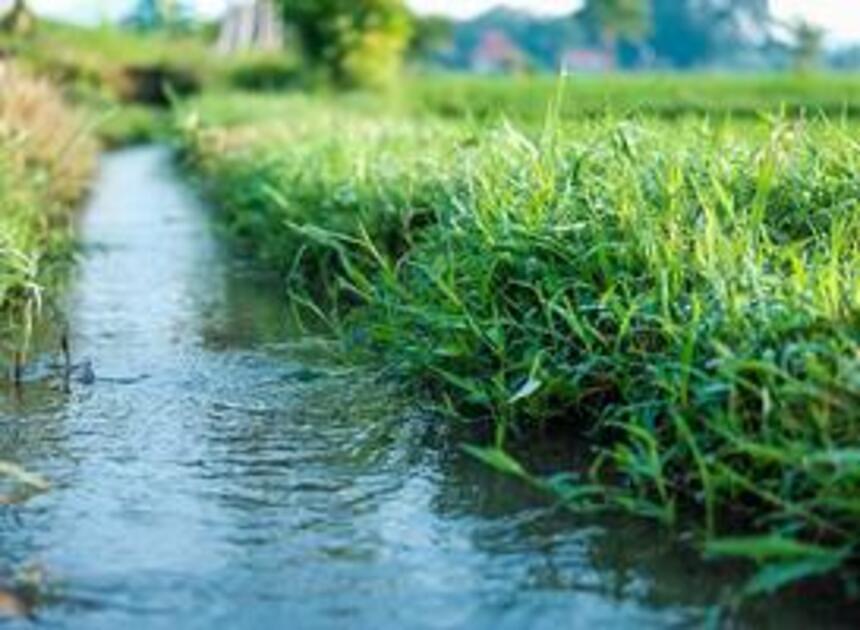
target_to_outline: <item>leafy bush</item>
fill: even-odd
[[[303,78],[301,69],[298,63],[287,54],[257,56],[241,60],[230,73],[230,82],[232,86],[242,90],[255,91],[277,91],[300,86]]]
[[[398,73],[411,37],[411,24],[402,0],[280,0],[285,19],[298,31],[304,52],[311,65],[326,68],[337,82],[350,87],[378,87],[391,83]]]

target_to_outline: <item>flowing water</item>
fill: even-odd
[[[0,460],[14,461],[51,479],[53,489],[20,505],[0,507],[0,560],[8,571],[27,566],[42,568],[46,598],[33,619],[12,620],[12,625],[66,628],[541,628],[684,627],[701,623],[726,581],[651,525],[630,521],[585,523],[555,509],[543,498],[463,457],[427,416],[410,410],[378,379],[328,368],[309,345],[291,344],[282,290],[220,243],[206,212],[173,171],[168,150],[144,147],[108,155],[81,225],[85,252],[68,301],[74,361],[91,363],[95,376],[80,368],[66,393],[46,366],[35,370],[20,396],[5,396],[0,404]],[[821,627],[824,618],[807,603],[787,602],[747,621],[781,627]]]

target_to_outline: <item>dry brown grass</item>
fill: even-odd
[[[61,258],[71,240],[73,209],[86,190],[94,168],[98,148],[88,132],[84,119],[69,108],[57,90],[49,83],[31,78],[13,67],[0,63],[0,352],[22,358],[34,322],[47,295],[44,286],[54,262]]]
[[[13,145],[14,149],[10,154],[20,168],[43,170],[51,198],[66,203],[74,201],[85,191],[95,164],[96,146],[87,132],[87,124],[83,117],[70,110],[55,87],[45,80],[35,79],[23,74],[10,65],[0,62],[0,142]]]

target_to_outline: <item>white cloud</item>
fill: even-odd
[[[772,9],[781,19],[792,20],[800,18],[807,20],[825,29],[828,33],[829,38],[834,41],[853,41],[860,40],[860,2],[856,0],[771,0]]]

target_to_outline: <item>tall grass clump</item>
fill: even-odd
[[[70,111],[54,88],[46,82],[32,79],[0,63],[0,315],[0,339],[5,353],[24,352],[28,332],[44,301],[42,283],[53,262],[67,250],[71,235],[71,208],[84,192],[94,165],[96,148],[87,136],[84,121]]]
[[[683,515],[696,515],[711,553],[748,556],[766,565],[749,590],[770,591],[798,578],[840,571],[856,586],[860,538],[860,172],[860,150],[849,129],[832,126],[812,131],[800,123],[779,122],[759,142],[746,139],[763,133],[739,128],[675,130],[633,123],[598,127],[569,138],[550,135],[536,142],[511,130],[483,154],[466,177],[465,194],[457,195],[407,258],[383,261],[373,279],[351,270],[352,284],[366,305],[351,316],[352,325],[368,337],[368,347],[412,377],[429,384],[459,412],[489,419],[495,427],[493,446],[482,456],[515,472],[503,450],[550,424],[565,426],[595,444],[593,460],[573,464],[577,477],[556,479],[553,488],[582,508],[620,507],[674,523]]]
[[[527,136],[510,125],[483,128],[435,123],[422,133],[420,119],[402,126],[383,121],[359,123],[343,110],[301,134],[310,112],[280,138],[260,125],[191,134],[192,154],[233,227],[257,249],[279,252],[279,260],[306,285],[327,284],[353,308],[341,313],[336,326],[350,348],[423,387],[458,417],[481,421],[491,429],[488,446],[471,452],[502,469],[540,483],[577,510],[621,509],[676,525],[694,524],[702,549],[712,555],[747,558],[760,566],[746,589],[749,595],[773,591],[800,580],[825,575],[856,598],[860,549],[860,198],[860,150],[851,125],[776,119],[769,122],[669,124],[646,120],[580,122]],[[548,430],[565,432],[590,446],[589,455],[549,478],[530,477],[514,459],[519,448]]]
[[[223,226],[237,239],[247,244],[254,254],[280,270],[291,273],[294,281],[317,286],[333,286],[348,260],[340,255],[336,235],[358,239],[372,233],[375,246],[387,255],[396,257],[411,249],[415,234],[435,219],[434,209],[446,203],[448,181],[452,181],[457,165],[458,146],[469,141],[469,135],[459,129],[434,120],[417,121],[406,117],[379,117],[361,105],[346,109],[325,105],[313,98],[297,96],[275,99],[242,99],[238,111],[217,103],[212,116],[227,124],[217,126],[185,120],[186,155],[212,197],[217,199]]]

